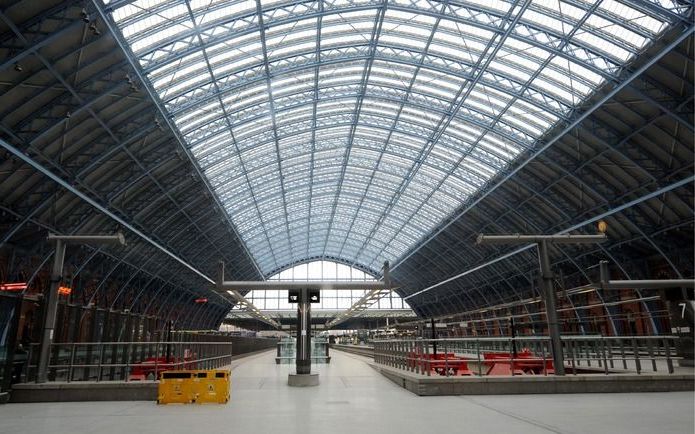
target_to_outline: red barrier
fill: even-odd
[[[554,369],[552,360],[539,358],[532,353],[529,349],[523,349],[516,354],[513,361],[511,353],[483,353],[484,365],[489,366],[486,375],[533,375],[554,374]]]

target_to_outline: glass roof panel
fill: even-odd
[[[533,0],[514,2],[500,0],[424,1],[398,0],[281,1],[251,0],[135,0],[109,5],[113,19],[230,216],[262,271],[267,274],[310,257],[338,258],[376,274],[383,260],[396,261],[492,178],[538,141],[601,85],[617,79],[616,74],[688,9],[674,0],[652,1],[648,6],[626,1]]]

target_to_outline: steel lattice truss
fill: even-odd
[[[396,261],[526,150],[534,150],[550,127],[567,118],[596,88],[613,79],[645,47],[689,9],[675,2],[557,1],[300,1],[142,1],[105,2],[141,67],[264,274],[268,275],[297,261],[317,257],[337,258],[375,272],[384,260]]]

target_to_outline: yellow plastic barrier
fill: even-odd
[[[159,383],[157,404],[181,403],[227,403],[230,398],[230,371],[226,370],[182,370],[180,371],[166,371],[161,373]]]

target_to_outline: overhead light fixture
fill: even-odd
[[[18,72],[22,72],[23,70],[23,68],[20,63],[16,62],[14,65],[14,70]]]
[[[80,16],[83,22],[88,23],[90,22],[90,18],[85,8],[83,8],[80,13]]]

